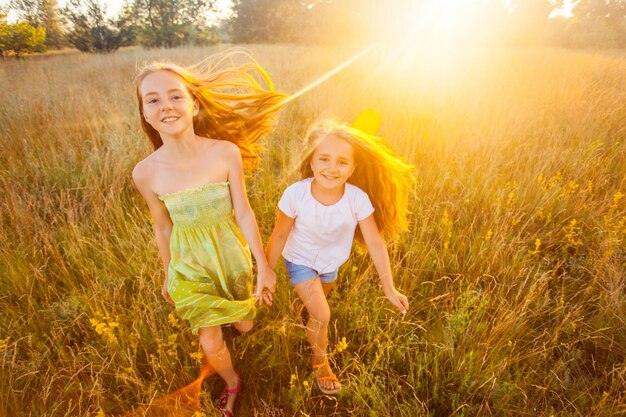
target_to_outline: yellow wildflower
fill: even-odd
[[[170,313],[169,315],[168,313],[168,321],[170,325],[174,328],[179,328],[180,326],[179,320],[178,319],[174,314]]]
[[[176,342],[177,340],[178,334],[175,333],[168,336],[167,342],[157,338],[156,340],[157,344],[157,351],[161,354],[166,354],[173,357],[176,356],[176,352],[177,346]]]
[[[453,225],[453,221],[450,218],[447,210],[444,210],[444,213],[440,221],[443,226],[450,227]]]
[[[570,180],[568,183],[568,187],[570,194],[572,194],[576,192],[579,187],[579,184],[575,182]]]
[[[545,191],[547,190],[546,181],[543,175],[544,174],[540,174],[537,179],[537,182],[541,189]]]
[[[0,353],[1,353],[5,350],[8,345],[8,343],[10,339],[10,337],[8,337],[4,339],[0,339]]]
[[[507,197],[507,201],[506,205],[507,207],[511,207],[513,203],[514,197],[515,199],[516,194],[514,191],[510,191]]]
[[[106,341],[111,343],[117,341],[117,338],[115,334],[115,329],[119,327],[119,323],[113,320],[108,316],[104,316],[100,313],[97,313],[98,318],[91,318],[90,323],[98,335],[101,335]]]
[[[199,351],[197,352],[193,352],[188,355],[193,359],[199,364],[202,362],[202,358],[204,357],[204,353]]]
[[[569,227],[565,227],[562,229],[565,234],[568,244],[574,246],[578,246],[582,245],[582,241],[578,237],[580,230],[581,230],[580,226],[577,226],[577,219],[572,219],[569,224]]]
[[[560,185],[563,180],[562,175],[560,172],[556,172],[558,173],[556,174],[550,178],[549,183],[550,188],[553,188],[557,186],[558,185]]]
[[[341,352],[347,348],[348,344],[345,337],[342,337],[340,341],[338,342],[336,346],[336,350],[337,352]]]
[[[613,209],[617,208],[618,205],[620,200],[624,197],[624,194],[621,192],[616,192],[613,197],[613,202],[610,206],[611,209]]]
[[[541,239],[536,239],[535,242],[535,247],[533,251],[530,251],[531,254],[534,255],[538,254],[539,252],[540,247],[542,242],[541,243]]]

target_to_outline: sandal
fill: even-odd
[[[321,363],[312,365],[315,374],[315,378],[317,383],[317,385],[321,392],[328,395],[332,395],[336,394],[340,391],[341,387],[334,389],[328,389],[323,387],[320,383],[320,381],[328,381],[339,382],[337,377],[333,374],[328,376],[318,377],[316,371],[321,368],[325,366],[330,366],[327,360]]]
[[[228,400],[230,396],[234,395],[240,392],[241,388],[241,378],[238,372],[235,371],[237,375],[238,379],[238,385],[233,389],[228,389],[226,386],[223,390],[218,401],[218,407],[223,417],[233,417],[233,411],[225,409]]]

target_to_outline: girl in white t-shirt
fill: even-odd
[[[406,228],[408,195],[414,181],[411,165],[394,155],[381,138],[366,134],[348,126],[327,122],[321,127],[313,130],[307,141],[308,149],[300,165],[302,180],[288,187],[279,202],[277,220],[266,250],[269,265],[273,268],[282,253],[290,280],[308,312],[307,336],[312,348],[312,363],[319,389],[326,394],[337,394],[341,385],[331,369],[327,359],[328,329],[330,311],[326,297],[333,285],[339,267],[348,259],[354,238],[367,246],[381,281],[386,297],[404,314],[409,307],[407,297],[394,288],[388,252],[383,236],[392,238]]]

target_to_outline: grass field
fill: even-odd
[[[390,246],[397,287],[409,296],[412,308],[404,317],[386,300],[367,254],[356,251],[342,270],[330,300],[333,314],[330,335],[333,360],[346,389],[336,398],[321,396],[310,374],[307,343],[298,312],[299,306],[281,268],[275,306],[260,310],[254,331],[245,337],[226,332],[245,385],[239,400],[238,416],[614,416],[626,414],[626,146],[626,57],[620,53],[607,55],[559,50],[522,49],[444,53],[429,51],[391,62],[389,51],[377,50],[283,109],[258,169],[249,180],[248,193],[265,239],[272,229],[278,197],[294,179],[302,136],[312,121],[330,116],[348,122],[369,107],[382,115],[381,134],[416,167],[417,186],[411,196],[411,230]],[[107,56],[70,55],[0,64],[0,416],[115,416],[154,401],[194,380],[198,374],[198,347],[186,324],[178,320],[161,298],[162,269],[146,207],[130,181],[133,165],[151,151],[141,132],[131,80],[140,62],[161,58],[192,64],[215,50],[214,49],[130,50]],[[276,45],[249,47],[283,92],[294,93],[353,54],[356,50]],[[203,383],[201,414],[212,415],[212,402],[223,385],[215,375]]]

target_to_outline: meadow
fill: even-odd
[[[626,55],[549,49],[495,49],[489,50],[394,52],[378,48],[326,82],[284,107],[268,140],[262,161],[248,181],[248,193],[264,239],[271,233],[279,195],[295,178],[302,137],[312,122],[329,117],[349,122],[368,107],[382,116],[380,134],[415,167],[416,186],[411,195],[410,230],[390,245],[396,287],[409,296],[411,309],[404,317],[385,298],[367,252],[357,249],[341,271],[331,298],[331,359],[346,388],[336,397],[322,396],[313,383],[299,305],[281,266],[278,270],[279,285],[274,306],[260,308],[254,330],[248,336],[225,330],[244,380],[237,416],[609,416],[626,415],[626,197]],[[191,383],[198,375],[199,349],[189,329],[161,299],[162,269],[147,208],[131,182],[131,169],[152,150],[141,131],[132,79],[140,63],[162,58],[190,64],[213,53],[212,47],[166,50],[124,50],[112,55],[68,55],[0,64],[0,416],[119,416]],[[354,54],[359,49],[280,45],[250,47],[251,52],[271,75],[278,90],[292,94]],[[223,386],[215,375],[203,382],[198,415],[214,416],[212,402]]]

